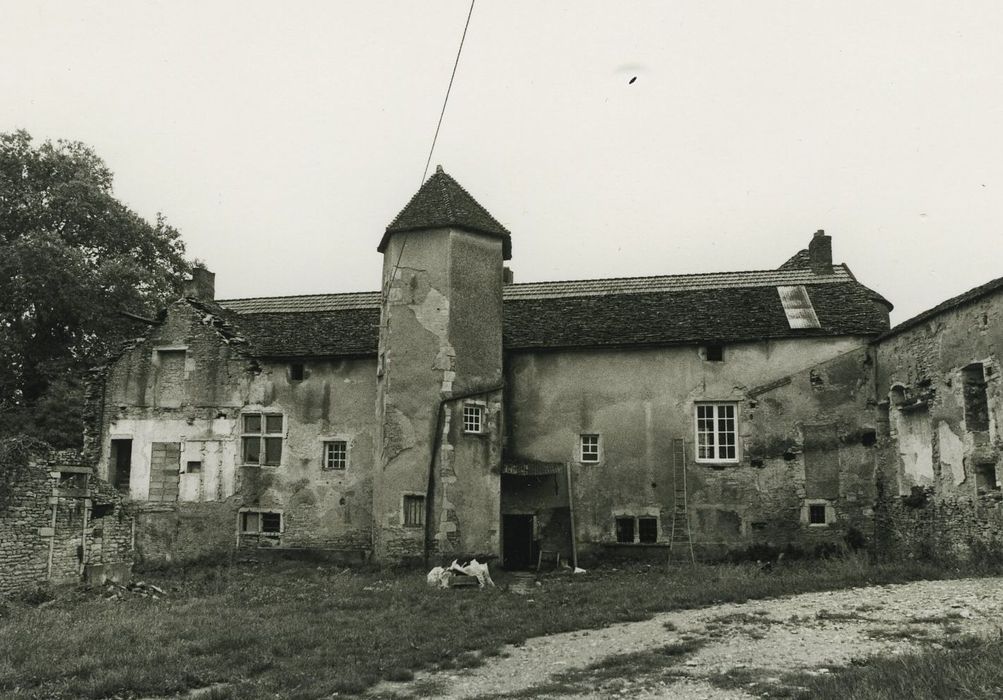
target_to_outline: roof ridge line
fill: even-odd
[[[535,285],[601,281],[636,280],[671,278],[686,278],[707,277],[717,275],[730,275],[760,273],[779,273],[783,274],[798,273],[812,273],[810,269],[795,268],[789,269],[768,268],[768,269],[726,271],[713,272],[668,274],[656,275],[611,277],[548,280],[532,282],[524,282],[512,283],[507,287]],[[853,277],[845,263],[833,264],[833,268],[841,268]],[[820,277],[835,277],[835,275],[820,275]]]

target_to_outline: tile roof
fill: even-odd
[[[429,178],[388,226],[378,247],[379,252],[384,252],[393,233],[448,227],[453,227],[481,233],[502,239],[504,260],[511,259],[511,233],[502,225],[457,182],[437,165],[436,173]]]
[[[1003,277],[1000,277],[951,298],[897,325],[881,335],[875,340],[880,341],[915,327],[948,310],[979,299],[998,290],[1003,289]]]
[[[820,275],[805,269],[711,273],[522,283],[506,285],[502,293],[505,300],[559,298],[708,289],[766,287],[854,282],[852,274],[845,265],[834,265],[833,275]],[[335,311],[349,309],[378,308],[380,304],[380,292],[366,292],[247,298],[220,300],[219,304],[238,313],[293,313],[313,311]]]
[[[260,297],[219,300],[220,305],[240,314],[257,313],[292,313],[322,311],[338,311],[356,309],[380,308],[380,292],[358,292],[352,293],[303,295],[278,297]]]
[[[858,335],[876,335],[887,328],[887,316],[876,306],[871,291],[854,281],[809,286],[808,291],[822,328],[791,329],[776,288],[768,286],[697,289],[587,297],[529,298],[504,301],[503,343],[507,350],[626,345],[653,345],[692,344],[710,341],[731,342],[776,338]]]
[[[504,287],[504,346],[507,350],[626,345],[684,344],[711,341],[728,342],[773,338],[848,335],[876,335],[887,329],[887,316],[874,302],[886,303],[880,296],[857,282],[845,265],[836,265],[832,275],[819,275],[809,270],[777,270],[515,284]],[[230,319],[248,336],[257,352],[264,356],[327,356],[376,354],[380,313],[378,292],[358,293],[222,300],[218,303],[231,311]],[[777,286],[804,285],[822,327],[809,329],[790,329]]]

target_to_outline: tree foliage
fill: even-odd
[[[136,325],[117,313],[120,309],[151,315],[179,292],[182,278],[190,270],[179,234],[160,214],[151,225],[113,196],[113,173],[90,147],[78,142],[61,141],[35,144],[28,132],[0,133],[0,434],[22,432],[43,439],[60,448],[81,443],[84,373],[126,338],[137,335]]]

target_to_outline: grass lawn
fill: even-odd
[[[975,574],[918,562],[870,565],[862,556],[838,560],[787,564],[767,573],[752,565],[704,565],[664,571],[653,568],[594,570],[584,575],[554,574],[528,597],[505,591],[506,574],[497,571],[498,589],[439,590],[426,588],[423,572],[351,571],[331,565],[298,561],[217,565],[145,575],[144,580],[168,590],[169,596],[159,599],[128,596],[118,601],[104,600],[100,593],[77,588],[60,591],[56,601],[39,608],[19,601],[0,605],[0,696],[7,698],[98,698],[167,695],[219,683],[227,684],[204,698],[315,698],[358,693],[382,679],[407,680],[415,669],[476,665],[483,656],[499,653],[501,646],[534,636],[644,619],[656,612],[796,593],[871,584]]]

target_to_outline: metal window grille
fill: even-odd
[[[599,462],[599,434],[581,434],[581,462]]]
[[[424,496],[416,495],[405,495],[403,499],[403,507],[404,525],[411,527],[421,526],[424,524],[425,506],[425,500]]]
[[[346,441],[328,441],[324,443],[324,450],[323,463],[324,469],[331,470],[345,470],[347,467],[347,445]]]
[[[696,422],[697,456],[698,461],[737,461],[737,445],[736,404],[698,404],[696,408]]]
[[[475,404],[466,404],[463,408],[463,429],[465,433],[481,433],[483,425],[483,407]]]

